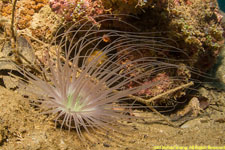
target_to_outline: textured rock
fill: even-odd
[[[216,77],[221,81],[221,85],[225,88],[225,47],[224,47],[221,52],[218,58],[218,68],[216,72]]]

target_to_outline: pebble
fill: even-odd
[[[225,86],[225,46],[224,46],[221,51],[219,56],[218,57],[217,62],[218,62],[216,66],[217,68],[216,73],[215,71],[216,78],[217,78],[219,79],[221,83],[221,86],[224,90]]]
[[[196,127],[196,126],[201,124],[201,121],[198,117],[197,119],[191,120],[185,123],[180,127],[184,129],[187,128],[191,128]]]

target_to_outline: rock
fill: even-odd
[[[191,128],[196,127],[196,126],[201,124],[201,121],[198,117],[197,119],[191,120],[185,123],[180,127],[183,128]]]
[[[224,49],[222,49],[220,54],[218,58],[218,66],[216,67],[218,67],[215,74],[217,78],[221,81],[221,85],[222,85],[224,89],[225,87],[225,47],[222,48]]]
[[[23,58],[21,58],[22,62],[26,64],[28,60],[31,63],[33,64],[35,60],[34,50],[32,48],[30,44],[26,39],[25,37],[21,36],[20,36],[18,37],[17,38],[18,43],[17,41],[18,50],[17,48],[18,52],[27,60],[26,62]],[[9,64],[10,62],[10,58],[11,60],[10,56],[14,55],[13,48],[12,50],[12,45],[10,41],[9,41],[7,42],[6,42],[0,55],[1,56],[1,60],[3,60],[3,57],[6,61],[7,59]],[[10,68],[3,68],[6,69],[12,69]],[[1,66],[0,69],[3,69]]]
[[[32,36],[37,37],[43,41],[43,40],[47,40],[47,41],[52,39],[52,35],[56,33],[61,25],[62,25],[62,18],[61,18],[54,13],[48,5],[47,5],[42,8],[41,9],[39,13],[34,14],[33,19],[31,22],[30,30],[32,31]]]

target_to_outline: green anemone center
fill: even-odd
[[[66,109],[74,112],[80,112],[82,109],[84,105],[85,104],[81,103],[81,100],[82,96],[80,95],[77,96],[75,100],[73,94],[68,94],[67,98]]]

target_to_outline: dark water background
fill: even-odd
[[[225,0],[217,0],[220,8],[224,13],[225,11]]]

